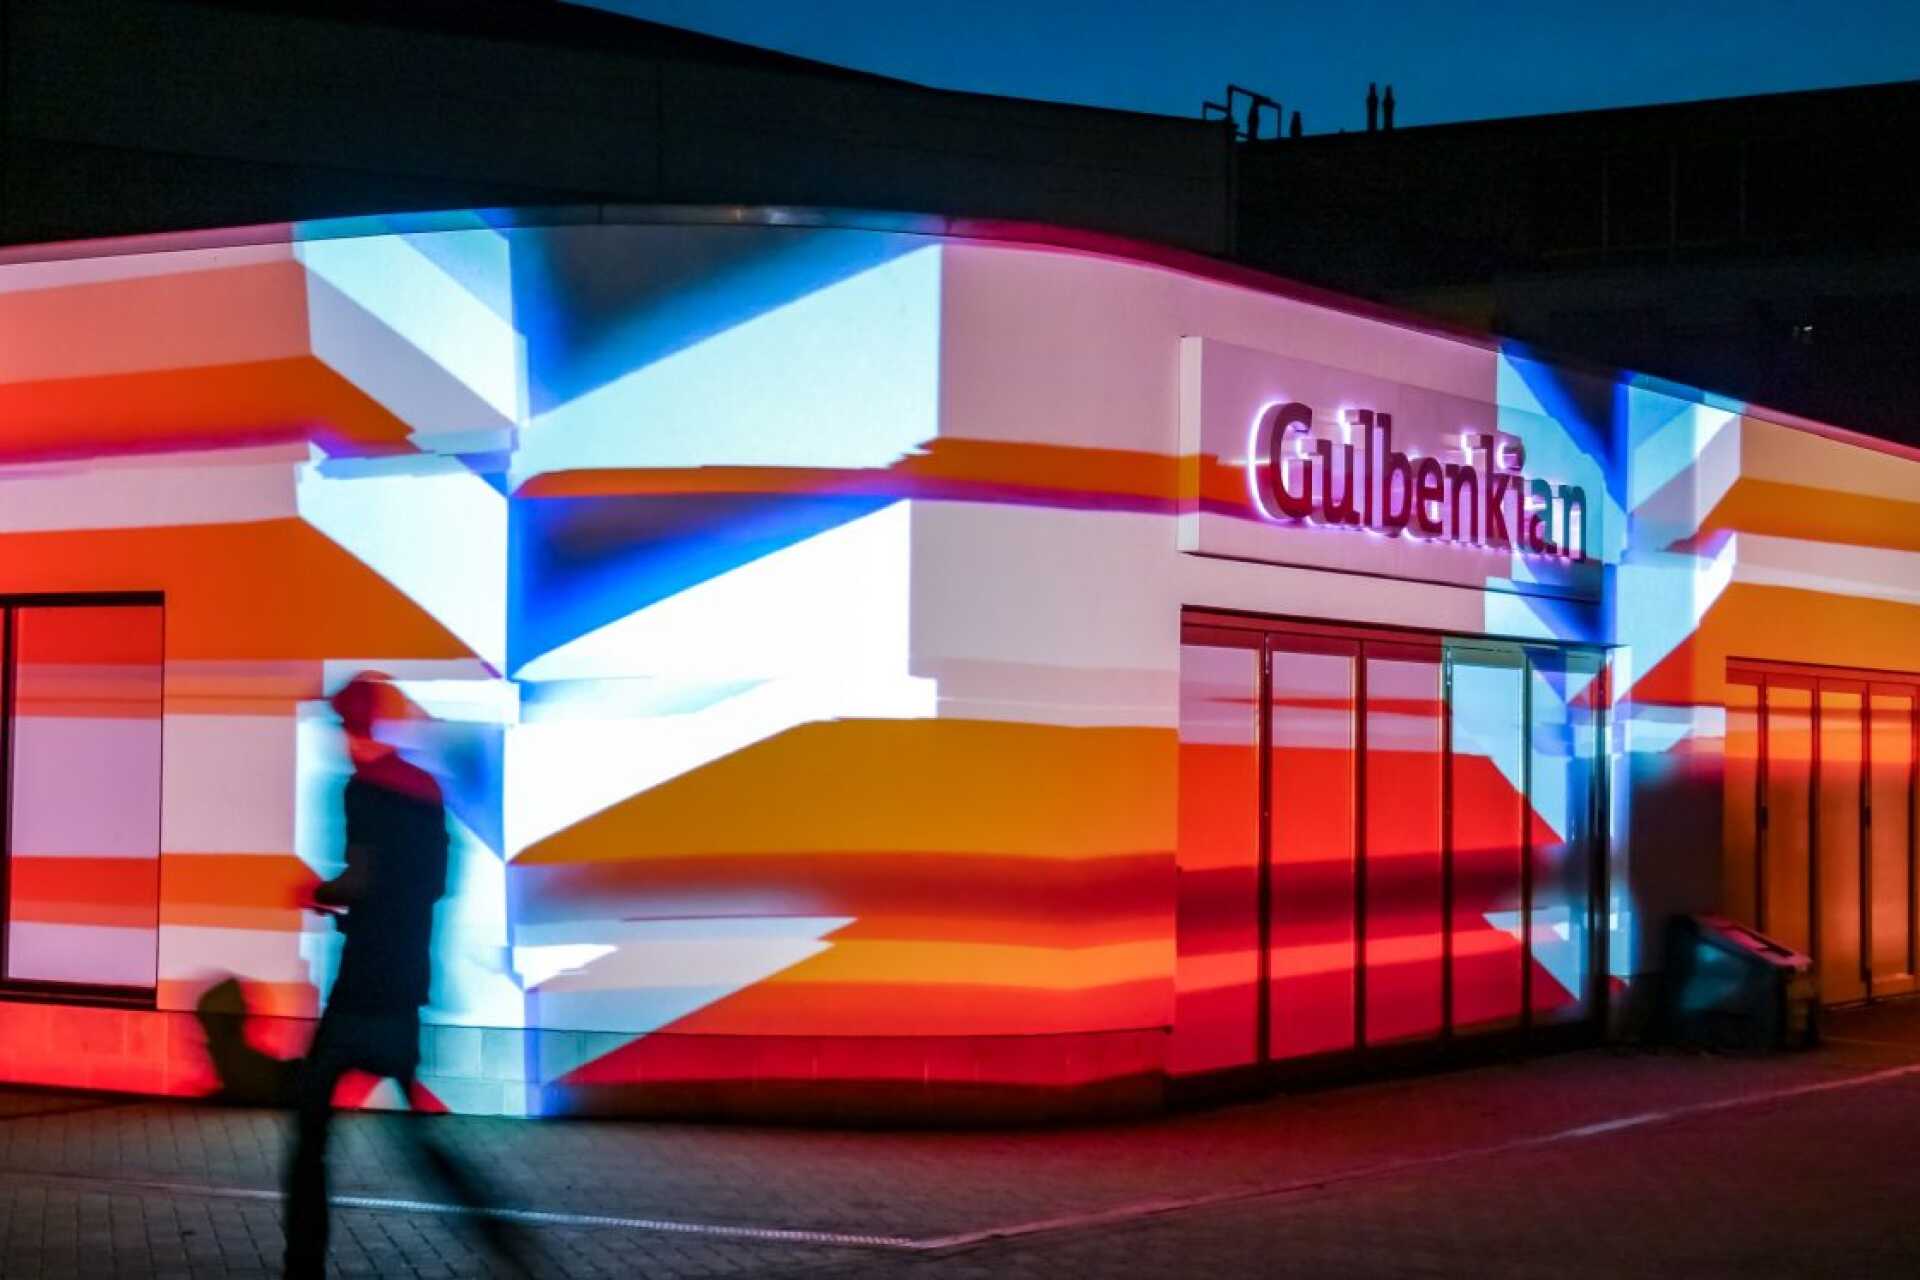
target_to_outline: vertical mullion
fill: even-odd
[[[1811,682],[1809,767],[1807,796],[1808,804],[1807,837],[1809,842],[1808,875],[1808,939],[1816,975],[1821,973],[1821,928],[1819,815],[1822,775],[1822,747],[1821,682],[1815,679]]]
[[[1770,809],[1768,802],[1770,779],[1770,684],[1762,675],[1757,692],[1758,719],[1755,800],[1755,926],[1762,934],[1773,933],[1768,911],[1766,871],[1769,859]]]
[[[1521,890],[1521,1027],[1524,1035],[1532,1025],[1532,999],[1533,854],[1532,785],[1534,738],[1532,703],[1533,655],[1523,649],[1521,666],[1522,680],[1521,719],[1522,729],[1520,818]]]
[[[1453,842],[1452,838],[1453,790],[1453,655],[1444,648],[1441,655],[1441,815],[1442,901],[1441,933],[1442,969],[1441,977],[1442,1009],[1441,1039],[1443,1043],[1450,1041],[1453,1035],[1454,1015],[1453,932]]]
[[[0,606],[0,983],[4,983],[10,970],[11,898],[12,859],[11,834],[15,692],[14,634],[17,610],[11,606]]]
[[[1589,875],[1588,924],[1590,943],[1589,1012],[1594,1025],[1604,1032],[1609,1020],[1608,999],[1611,946],[1610,875],[1611,835],[1609,816],[1611,768],[1609,730],[1612,689],[1612,666],[1609,656],[1598,653],[1599,671],[1590,744],[1593,772],[1590,781],[1589,844],[1593,865]]]
[[[163,598],[158,604],[160,633],[159,650],[156,656],[159,673],[158,705],[156,711],[159,721],[160,757],[155,799],[156,840],[154,866],[155,913],[153,935],[155,967],[155,994],[156,1002],[161,971],[160,956],[160,911],[165,899],[165,803],[167,656],[166,628],[167,612]]]
[[[1860,926],[1859,971],[1868,1000],[1873,1000],[1872,862],[1873,858],[1871,788],[1872,778],[1873,686],[1870,680],[1863,686],[1860,719],[1861,746],[1858,847],[1860,892],[1859,921]]]
[[[1907,793],[1909,846],[1908,850],[1909,872],[1907,903],[1909,920],[1907,973],[1911,975],[1920,970],[1920,943],[1915,936],[1920,927],[1920,855],[1920,839],[1916,839],[1915,823],[1920,820],[1920,687],[1915,687],[1909,700],[1909,775]]]
[[[1366,1047],[1367,961],[1366,913],[1367,907],[1367,802],[1369,769],[1367,644],[1355,644],[1354,740],[1356,749],[1354,835],[1354,909],[1355,913],[1354,982],[1354,1046],[1357,1053]]]
[[[1258,651],[1256,749],[1259,762],[1257,864],[1257,970],[1256,1033],[1258,1042],[1255,1060],[1263,1069],[1270,1061],[1271,1023],[1271,914],[1272,892],[1271,850],[1272,794],[1272,634],[1263,634]]]

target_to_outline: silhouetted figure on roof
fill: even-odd
[[[325,1161],[335,1088],[349,1070],[396,1080],[413,1104],[419,1060],[420,1010],[431,993],[433,908],[447,887],[448,837],[441,792],[433,778],[373,736],[375,724],[402,714],[405,701],[386,679],[370,673],[358,675],[331,699],[347,737],[354,772],[345,789],[346,868],[339,876],[314,886],[308,906],[329,913],[345,938],[338,974],[296,1086],[297,1136],[287,1172],[286,1271],[289,1276],[318,1276],[324,1273],[329,1226]],[[479,1187],[421,1128],[416,1117],[408,1126],[416,1169],[468,1211],[484,1207]],[[476,1218],[492,1245],[513,1260],[518,1251],[499,1220],[483,1213]]]
[[[1369,133],[1375,131],[1378,125],[1379,97],[1376,83],[1370,82],[1366,100],[1366,128]]]
[[[1392,131],[1394,127],[1395,108],[1396,104],[1393,88],[1390,83],[1386,88],[1384,96],[1381,103],[1382,111],[1383,131]]]

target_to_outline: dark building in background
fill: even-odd
[[[549,0],[0,0],[0,244],[409,210],[524,204],[791,204],[922,211],[1057,222],[1220,253],[1227,246],[1229,149],[1218,128],[1195,121],[934,90]]]
[[[1237,255],[1255,265],[1613,365],[1640,369],[1785,409],[1920,443],[1920,367],[1911,357],[1920,305],[1920,82],[1247,143],[1239,144]]]
[[[796,205],[1027,220],[1113,233],[1219,256],[1606,364],[1627,367],[1910,441],[1920,440],[1920,369],[1905,350],[1920,321],[1920,83],[1396,130],[1391,85],[1374,106],[1379,132],[1239,140],[1222,124],[931,89],[550,0],[0,0],[0,244],[401,211],[512,205]]]

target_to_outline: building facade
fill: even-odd
[[[344,752],[325,697],[359,670],[388,672],[412,708],[393,740],[442,781],[455,848],[423,1048],[426,1089],[460,1112],[1005,1119],[1150,1107],[1210,1088],[1636,1031],[1656,1007],[1663,927],[1675,912],[1726,909],[1814,954],[1830,1002],[1896,993],[1914,982],[1916,705],[1920,663],[1920,456],[1907,448],[1639,376],[1585,369],[1175,251],[1034,226],[777,210],[575,209],[316,223],[7,250],[0,258],[0,603],[5,612],[6,859],[0,1079],[178,1095],[214,1087],[198,1007],[225,976],[241,979],[256,1046],[297,1053],[324,1001],[339,943],[295,892],[339,866]]]

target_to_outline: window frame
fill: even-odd
[[[156,911],[153,932],[155,983],[151,986],[83,983],[38,979],[17,979],[7,976],[11,937],[12,841],[16,688],[16,638],[18,611],[23,608],[102,607],[151,607],[160,609],[161,643],[161,693],[163,724],[167,673],[165,634],[166,602],[162,591],[112,591],[104,592],[37,592],[0,594],[0,1001],[156,1009],[159,981],[160,890],[164,849],[157,846],[154,861]],[[161,794],[164,803],[165,738],[163,726],[160,750]]]

